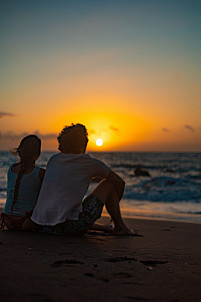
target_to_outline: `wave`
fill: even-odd
[[[170,203],[185,201],[193,203],[201,203],[201,153],[164,153],[116,152],[97,152],[95,153],[90,153],[90,155],[105,162],[125,180],[126,184],[124,198],[130,200],[130,202],[137,200],[141,201],[146,200],[152,202],[172,202]],[[0,152],[0,188],[0,196],[6,197],[6,190],[7,182],[6,177],[8,168],[11,163],[16,162],[16,157],[14,157],[8,152]],[[43,152],[40,157],[37,164],[43,167],[45,167],[50,156],[54,154],[54,152]],[[135,169],[140,166],[142,170],[149,172],[150,177],[135,176]]]
[[[117,164],[113,164],[110,166],[114,169],[118,169],[133,170],[133,171],[138,167],[139,167],[144,170],[144,169],[151,173],[151,172],[156,171],[163,173],[171,174],[172,173],[177,173],[181,174],[183,173],[187,176],[194,178],[196,178],[201,179],[200,168],[201,167],[175,167],[175,164],[174,167],[173,167],[166,165],[153,165],[135,164],[129,163],[127,164],[123,163],[119,163]]]
[[[125,190],[124,197],[125,199],[140,200],[144,200],[158,202],[165,202],[186,201],[190,201],[194,203],[201,203],[201,188],[200,184],[196,183],[197,182],[190,181],[184,178],[178,178],[163,176],[159,177],[155,177],[150,179],[144,179],[139,180],[134,184],[128,185]]]

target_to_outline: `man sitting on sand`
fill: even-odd
[[[118,175],[102,162],[85,154],[86,148],[88,141],[88,134],[84,125],[78,124],[69,126],[66,126],[58,136],[59,147],[60,153],[52,156],[48,162],[46,172],[37,203],[32,216],[32,221],[42,226],[43,232],[48,233],[66,235],[82,235],[92,228],[96,229],[105,230],[100,225],[96,225],[95,222],[101,215],[104,204],[114,223],[114,229],[111,231],[116,235],[135,235],[135,232],[130,229],[123,221],[120,211],[119,203],[123,194],[125,183]],[[101,177],[102,181],[97,186],[89,195],[88,197],[84,198],[89,186],[91,179],[97,176]]]

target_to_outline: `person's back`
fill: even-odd
[[[41,189],[37,204],[31,217],[32,221],[43,226],[42,230],[46,233],[69,235],[81,235],[85,233],[94,226],[95,221],[100,218],[104,204],[105,204],[108,211],[114,221],[115,226],[114,233],[120,235],[134,234],[124,223],[122,219],[119,207],[119,202],[123,194],[125,182],[104,163],[85,154],[86,148],[88,141],[88,135],[85,126],[78,124],[74,125],[72,125],[64,128],[58,137],[59,147],[60,153],[52,157],[47,164],[45,177]],[[84,198],[92,178],[98,176],[102,178],[102,182],[85,198]]]
[[[106,177],[110,169],[104,164],[86,154],[72,154],[60,153],[53,156],[50,159],[47,165],[46,173],[35,210],[31,220],[35,221],[37,224],[46,225],[55,225],[59,223],[62,223],[66,220],[77,220],[78,216],[82,209],[82,202],[83,198],[87,192],[91,179],[94,176]]]
[[[7,178],[7,197],[2,218],[6,226],[10,229],[14,230],[29,229],[28,225],[30,221],[30,217],[34,208],[36,204],[39,193],[41,186],[44,174],[44,169],[35,166],[35,162],[40,155],[41,141],[37,136],[33,135],[29,135],[22,140],[19,146],[13,154],[20,156],[20,162],[13,165],[9,168]]]
[[[4,213],[8,214],[9,215],[14,215],[25,216],[27,211],[32,211],[34,208],[36,204],[40,189],[41,185],[41,180],[39,176],[40,172],[40,168],[36,166],[30,173],[24,174],[21,180],[18,195],[18,197],[16,202],[13,206],[13,199],[15,187],[16,180],[18,175],[18,173],[14,172],[16,167],[14,166],[9,167],[8,175],[7,198],[6,203],[4,209]]]

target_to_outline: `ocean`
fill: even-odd
[[[124,179],[126,183],[124,195],[120,203],[123,216],[133,218],[157,219],[201,223],[201,153],[165,153],[131,152],[89,152],[89,155],[103,161],[108,165]],[[7,171],[9,166],[17,161],[17,157],[6,151],[0,151],[0,205],[2,209],[6,199]],[[47,161],[56,152],[42,152],[42,153],[36,164],[45,168]],[[136,176],[135,171],[138,166],[149,176]],[[89,189],[89,193],[95,185],[94,182]]]

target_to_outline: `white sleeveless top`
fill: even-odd
[[[4,209],[4,213],[11,215],[25,216],[26,215],[26,211],[32,211],[35,207],[41,186],[41,182],[39,175],[40,171],[40,167],[36,166],[31,173],[23,175],[20,183],[19,188],[17,200],[12,211],[11,209],[14,199],[14,195],[15,185],[18,174],[12,172],[12,165],[9,169],[8,171],[7,178],[7,196],[6,203]]]
[[[110,168],[100,161],[91,157],[86,154],[70,154],[60,153],[51,157],[47,165],[46,172],[40,192],[38,200],[31,219],[38,224],[43,225],[55,225],[63,222],[67,220],[77,220],[80,212],[82,211],[82,201],[88,189],[92,177],[96,176],[100,176],[104,178],[108,175]]]

